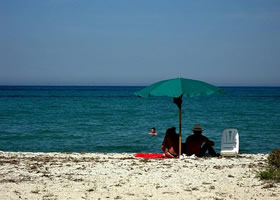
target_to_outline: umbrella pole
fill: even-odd
[[[182,118],[182,110],[180,106],[179,111],[179,157],[182,153],[182,141],[181,143],[182,139],[182,122],[181,124]]]
[[[183,96],[182,95],[176,98],[174,98],[173,102],[178,106],[179,110],[179,157],[182,153],[182,141],[181,143],[182,139],[182,108],[181,110],[182,104],[182,98]]]

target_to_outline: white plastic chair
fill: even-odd
[[[238,130],[236,129],[225,129],[222,134],[221,149],[221,155],[224,156],[237,156],[237,155],[239,152],[239,137]]]

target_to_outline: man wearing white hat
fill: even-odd
[[[203,130],[200,125],[201,124],[196,124],[192,130],[193,131],[193,135],[188,136],[186,140],[186,142],[185,153],[189,156],[193,155],[194,154],[199,157],[200,157],[204,156],[207,151],[212,156],[217,156],[217,155],[214,149],[213,150],[214,142],[210,140],[206,137],[202,135]]]

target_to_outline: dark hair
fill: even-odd
[[[176,133],[176,128],[174,127],[170,127],[172,128],[168,128],[166,131],[166,136],[169,135],[175,135]]]
[[[193,133],[196,134],[200,134],[204,131],[200,130],[194,130]]]
[[[156,130],[157,129],[153,127],[152,129]]]

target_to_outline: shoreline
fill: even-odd
[[[57,153],[53,152],[49,153],[15,152],[0,152],[0,199],[95,199],[201,199],[278,199],[280,195],[280,183],[275,183],[265,182],[256,177],[256,172],[266,166],[266,159],[269,154],[241,154],[237,157],[204,158],[164,159],[149,159],[135,158],[132,153]]]

